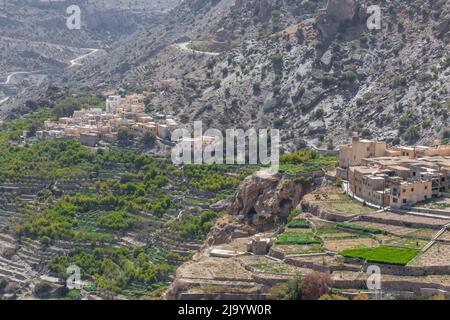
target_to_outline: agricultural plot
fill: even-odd
[[[363,204],[349,196],[343,193],[342,190],[336,187],[325,188],[322,192],[311,194],[305,197],[305,201],[317,204],[325,210],[331,213],[344,216],[352,216],[360,214],[366,214],[374,212],[375,210]]]
[[[450,245],[446,244],[436,243],[426,252],[422,254],[413,260],[409,265],[412,266],[450,266]]]
[[[368,227],[375,228],[381,230],[383,230],[389,233],[400,236],[410,234],[417,231],[418,229],[411,228],[407,227],[392,225],[379,223],[364,221],[356,221],[352,223],[352,224],[364,227]]]
[[[442,198],[440,199],[433,199],[427,202],[423,203],[419,203],[413,206],[413,207],[418,208],[435,209],[440,210],[450,210],[450,199],[446,198]]]
[[[379,263],[391,264],[398,265],[405,265],[418,255],[421,252],[418,250],[392,247],[384,246],[373,248],[369,248],[351,249],[342,251],[341,253],[344,257],[353,258],[357,258],[365,260],[368,262]]]
[[[443,241],[447,241],[450,242],[450,231],[448,230],[444,232],[439,238],[439,240]]]
[[[351,239],[347,239],[329,240],[325,240],[324,243],[324,248],[327,250],[334,252],[338,252],[349,249],[352,249],[360,247],[370,247],[378,245],[377,241],[371,238],[355,238]]]
[[[323,253],[324,251],[322,244],[318,244],[298,245],[277,245],[275,244],[272,248],[273,251],[282,253],[286,256],[299,255],[306,254]]]
[[[386,234],[386,231],[374,227],[368,226],[364,226],[347,223],[339,223],[338,225],[337,223],[337,228],[344,230],[350,230],[352,231],[365,233],[372,234]]]
[[[401,239],[397,239],[390,241],[386,242],[386,244],[390,246],[404,248],[420,250],[424,248],[429,242],[429,241],[419,239],[409,238],[399,238]]]
[[[429,240],[433,238],[437,232],[437,230],[431,229],[419,229],[415,231],[407,234],[404,236],[409,237],[410,237]]]
[[[301,219],[295,219],[288,223],[287,227],[289,228],[296,229],[296,228],[301,229],[306,229],[310,228],[310,224],[307,220]]]
[[[388,212],[379,212],[370,214],[364,217],[364,220],[370,220],[371,222],[375,222],[385,224],[389,224],[410,227],[412,226],[417,229],[422,228],[439,229],[449,222],[447,221],[449,220],[430,217],[416,216],[417,215],[400,214]]]
[[[312,233],[308,232],[293,232],[289,231],[282,234],[277,238],[276,243],[278,245],[299,245],[316,244],[320,244],[322,243],[321,239],[313,235]]]
[[[278,275],[282,275],[295,276],[298,272],[297,268],[284,264],[285,263],[275,261],[264,256],[245,256],[239,258],[243,263],[245,265],[251,268],[257,272],[274,274]]]

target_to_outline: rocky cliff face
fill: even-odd
[[[239,219],[257,227],[263,227],[267,225],[271,225],[277,221],[283,221],[294,208],[297,207],[304,195],[310,192],[313,186],[313,179],[310,177],[288,178],[282,176],[269,173],[265,171],[261,171],[243,180],[229,208],[229,214],[237,216]]]

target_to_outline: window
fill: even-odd
[[[393,198],[393,202],[396,203],[398,203],[398,199],[397,198]]]
[[[425,190],[428,190],[428,186],[425,186]]]
[[[411,188],[411,192],[414,192],[414,188]]]
[[[406,204],[407,200],[405,199],[403,199],[403,204]]]
[[[406,193],[406,189],[404,189],[403,188],[402,193]]]

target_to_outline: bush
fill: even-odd
[[[328,293],[333,283],[330,275],[326,273],[316,272],[312,272],[303,278],[302,285],[303,300],[318,300],[322,296]]]
[[[365,301],[369,300],[369,298],[367,294],[359,293],[361,294],[356,295],[353,299],[353,300],[358,301]]]
[[[47,282],[41,282],[37,284],[34,289],[34,293],[37,297],[42,298],[48,298],[51,296],[52,292],[52,286]]]
[[[291,300],[300,300],[302,297],[302,281],[299,275],[295,278],[290,280],[287,284],[288,288],[289,288],[288,295],[288,299]]]
[[[277,284],[273,286],[268,290],[268,294],[269,294],[271,299],[276,300],[288,300],[290,296],[290,289],[288,285],[289,284]]]

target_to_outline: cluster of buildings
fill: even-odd
[[[399,146],[388,149],[386,142],[361,140],[355,133],[351,144],[340,146],[340,164],[337,170],[337,176],[348,181],[348,186],[353,194],[367,202],[382,207],[389,207],[396,208],[407,207],[434,198],[444,196],[450,196],[450,145],[442,145],[437,141],[430,147],[425,146],[405,147]]]
[[[59,138],[64,137],[72,137],[76,139],[85,146],[94,147],[99,145],[118,142],[118,133],[120,128],[128,128],[138,134],[149,132],[163,140],[169,140],[171,132],[180,126],[171,116],[159,114],[152,117],[145,112],[144,96],[139,94],[128,95],[124,99],[120,96],[110,96],[106,101],[106,107],[105,111],[99,108],[94,108],[75,111],[72,117],[66,117],[60,118],[57,122],[45,121],[44,130],[36,132],[37,138],[42,140]]]

